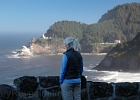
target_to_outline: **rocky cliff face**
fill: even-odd
[[[36,41],[35,37],[34,39],[33,37],[29,43],[28,42],[26,46],[32,50],[33,54],[34,55],[38,55],[51,53],[50,47],[48,46],[46,46],[46,48],[35,43]]]
[[[47,44],[47,43],[42,46],[36,43],[36,39],[32,38],[31,40],[27,45],[27,47],[32,49],[34,55],[38,55],[47,54],[54,54],[61,53],[65,52],[65,48],[62,46],[51,45]]]
[[[33,49],[33,53],[34,55],[39,54],[47,54],[51,53],[51,50],[49,48],[45,48],[37,44],[32,43],[31,45]]]
[[[15,51],[13,53],[11,56],[13,58],[29,58],[37,55],[52,54],[53,54],[52,47],[51,47],[47,45],[44,47],[39,45],[35,43],[36,39],[34,38],[32,39],[31,40],[31,41],[24,46],[22,46],[22,48]]]
[[[140,71],[140,32],[138,33],[137,34],[133,40],[125,42],[121,44],[117,44],[116,47],[115,47],[108,53],[107,54],[103,60],[99,63],[100,64],[96,66],[95,69],[100,70],[107,70],[112,71],[110,70],[117,71],[129,71],[131,72],[136,71]]]
[[[61,47],[46,44],[43,46],[40,45],[36,43],[36,39],[34,38],[32,38],[31,41],[24,46],[22,46],[22,48],[15,51],[14,52],[11,57],[14,58],[28,58],[33,57],[37,55],[49,55],[56,54],[60,54],[64,52],[65,52],[65,48],[63,46],[59,46]]]

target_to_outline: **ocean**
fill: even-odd
[[[27,44],[31,39],[33,37],[38,38],[43,34],[31,34],[27,33],[23,34],[10,34],[6,33],[0,35],[0,84],[7,84],[12,85],[14,80],[15,79],[24,76],[37,76],[35,77],[42,76],[59,76],[61,63],[62,57],[62,55],[46,55],[28,58],[11,58],[12,52],[16,51],[16,50],[21,48],[22,46]],[[86,77],[88,81],[101,82],[140,82],[140,73],[130,73],[126,72],[110,71],[101,71],[93,70],[93,68],[97,65],[104,59],[105,55],[83,55],[84,66],[84,70],[83,75],[86,76]]]

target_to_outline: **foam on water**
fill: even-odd
[[[125,72],[111,71],[101,71],[93,70],[93,68],[89,67],[84,67],[85,75],[87,76],[87,80],[92,81],[108,82],[140,82],[140,78],[138,77],[140,77],[140,73],[135,73]]]
[[[111,80],[116,80],[116,77],[118,77],[118,72],[108,72],[109,75],[103,76],[102,80],[106,81]]]

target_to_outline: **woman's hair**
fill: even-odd
[[[64,42],[67,46],[68,43],[73,49],[74,47],[74,50],[78,50],[79,47],[80,49],[80,43],[79,45],[78,39],[76,39],[72,37],[67,37],[64,41]]]

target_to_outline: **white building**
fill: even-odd
[[[119,40],[114,40],[114,43],[121,43],[121,41]]]

